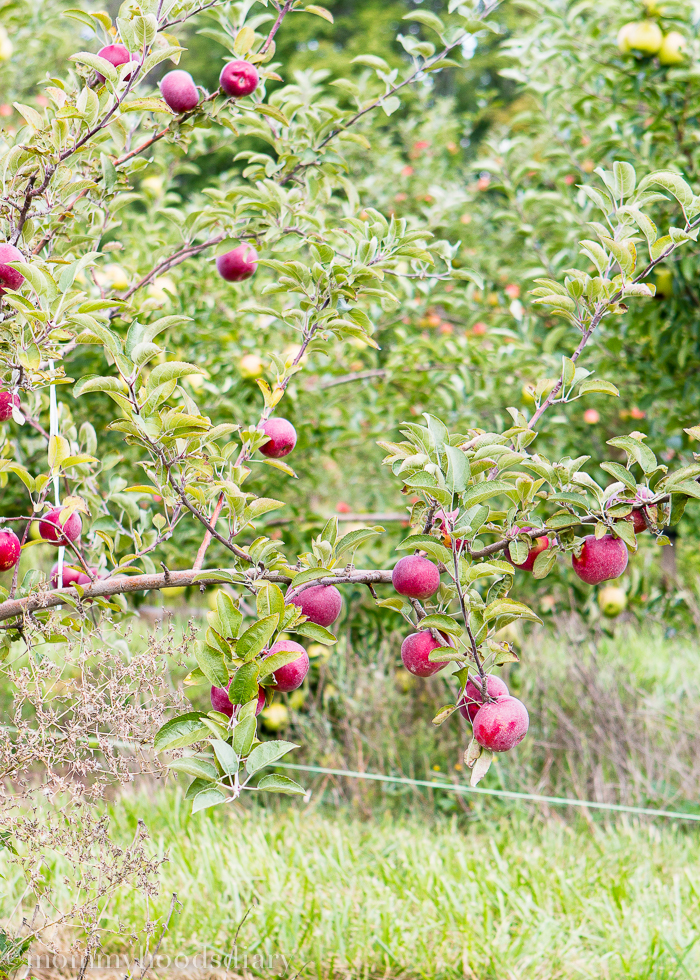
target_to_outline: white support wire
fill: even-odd
[[[56,393],[56,387],[54,383],[50,387],[50,426],[49,433],[50,437],[59,435],[57,398]],[[58,554],[57,585],[59,589],[63,587],[63,570],[65,547],[59,545]],[[53,477],[54,492],[55,500],[55,506],[60,506],[60,478],[57,471]],[[54,371],[54,363],[51,359],[49,362],[49,368],[52,375]]]

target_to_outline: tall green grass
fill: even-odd
[[[160,951],[194,956],[205,947],[231,951],[241,922],[238,956],[285,957],[289,977],[320,978],[371,977],[500,980],[598,979],[675,980],[700,977],[700,856],[698,832],[677,825],[618,822],[611,825],[536,819],[525,811],[480,803],[471,819],[420,817],[393,819],[389,813],[369,821],[341,812],[290,807],[275,813],[256,808],[248,812],[216,811],[191,817],[179,791],[126,797],[112,805],[113,826],[126,843],[140,818],[146,821],[155,849],[170,857],[163,870],[161,890],[150,911],[164,915],[174,892],[181,904]],[[102,924],[115,930],[119,922],[137,931],[146,912],[140,894],[124,891],[110,904]],[[6,914],[20,886],[10,873],[0,904],[0,916]],[[64,887],[60,862],[54,864],[52,876],[58,895]]]

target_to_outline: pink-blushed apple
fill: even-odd
[[[15,392],[4,391],[0,391],[0,421],[6,421],[12,418],[13,407],[20,408],[21,403],[19,395]]]
[[[219,83],[226,95],[233,98],[243,97],[251,94],[256,88],[259,82],[259,75],[255,66],[243,60],[235,60],[225,65],[220,74]]]
[[[228,692],[231,682],[230,680],[226,688],[221,688],[213,686],[211,688],[210,696],[213,709],[230,717],[233,717],[234,709],[241,706],[231,704]],[[264,688],[259,685],[255,715],[258,716],[265,706],[266,696]]]
[[[0,529],[0,571],[6,571],[15,566],[19,560],[21,552],[21,546],[18,536],[10,529]]]
[[[302,589],[297,593],[290,589],[287,594],[286,601],[299,607],[302,613],[312,622],[323,627],[327,627],[334,623],[340,614],[342,605],[342,598],[338,589],[331,585],[317,585]]]
[[[534,544],[529,550],[527,557],[524,562],[518,564],[512,561],[507,550],[506,555],[513,565],[517,568],[526,571],[532,571],[536,559],[539,554],[550,547],[550,541],[546,534],[535,538]],[[532,536],[536,529],[529,527],[524,527],[519,530]]]
[[[282,652],[298,652],[299,655],[297,659],[274,671],[275,683],[271,687],[276,690],[283,692],[289,692],[295,690],[301,686],[308,672],[310,663],[307,651],[304,647],[292,640],[279,640],[270,650],[266,657]]]
[[[179,113],[189,111],[195,108],[199,101],[199,94],[191,74],[186,71],[179,69],[168,72],[160,82],[160,91],[165,102],[174,112]]]
[[[6,263],[12,262],[25,262],[24,257],[20,251],[14,246],[8,243],[0,243],[0,296],[5,294],[6,290],[3,286],[13,290],[18,290],[24,281],[24,276]]]
[[[67,587],[74,584],[83,585],[91,585],[91,578],[85,572],[64,563],[62,571],[62,577],[63,587]],[[53,588],[58,588],[58,563],[55,563],[51,570],[50,580]],[[93,568],[93,573],[97,578],[97,570]]]
[[[273,418],[268,420],[263,424],[262,429],[270,440],[260,447],[260,452],[267,457],[277,459],[287,456],[295,448],[297,437],[295,428],[288,420],[281,418]]]
[[[238,282],[243,281],[253,276],[257,268],[257,252],[250,244],[243,244],[217,257],[216,262],[217,271],[222,278],[229,282]]]
[[[440,573],[438,567],[431,561],[423,556],[411,555],[402,558],[398,561],[392,572],[392,583],[395,590],[401,595],[419,600],[428,598],[436,592],[440,585]]]
[[[60,515],[63,507],[59,506],[46,513],[39,523],[39,531],[41,538],[48,542],[60,545],[66,545],[69,541],[73,542],[80,537],[82,529],[82,521],[79,513],[75,510],[64,522],[60,522]]]
[[[441,647],[440,643],[433,637],[430,630],[422,630],[408,635],[402,642],[401,651],[401,658],[405,668],[414,676],[425,677],[431,676],[446,666],[449,661],[432,662],[428,659],[431,652]],[[451,639],[443,633],[440,633],[452,648],[453,646]]]
[[[482,692],[470,676],[465,687],[465,692],[458,705],[460,712],[464,718],[469,720],[473,723],[477,713],[484,704]],[[508,687],[502,679],[495,675],[488,675],[486,682],[487,692],[492,698],[496,698],[509,695]]]
[[[590,585],[596,585],[602,582],[618,578],[626,569],[628,562],[628,552],[626,544],[622,539],[613,537],[610,533],[598,539],[593,535],[589,535],[584,538],[580,556],[572,555],[572,565],[575,572],[581,580]]]
[[[488,750],[499,753],[508,751],[521,742],[527,733],[529,725],[529,717],[525,704],[510,695],[498,697],[494,702],[484,704],[477,712],[473,724],[474,737],[478,743]]]
[[[106,60],[116,68],[133,60],[132,56],[126,47],[122,44],[109,44],[98,51],[98,56]],[[97,76],[100,81],[104,83],[105,79],[101,73],[97,72]],[[131,78],[131,73],[125,77],[127,81]]]

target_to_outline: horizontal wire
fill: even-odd
[[[569,806],[619,812],[700,822],[700,814],[694,814],[625,805],[556,797],[512,791],[467,786],[462,784],[455,784],[379,774],[277,762],[272,765],[277,767],[325,775],[333,775],[351,778],[445,790],[449,792],[468,793],[511,799],[545,803],[560,806]]]

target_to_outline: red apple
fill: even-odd
[[[596,585],[602,582],[618,578],[626,569],[628,562],[628,552],[626,544],[619,538],[615,538],[610,533],[598,539],[593,535],[585,536],[579,558],[574,553],[572,560],[573,569],[580,579],[590,585]]]
[[[9,420],[12,416],[13,407],[20,408],[21,403],[19,396],[16,392],[0,391],[0,420],[4,421]]]
[[[161,95],[168,106],[176,113],[181,113],[194,109],[199,103],[199,94],[191,74],[183,70],[174,70],[167,73],[160,82]]]
[[[19,560],[21,551],[21,547],[19,539],[15,533],[9,529],[0,529],[0,571],[6,571],[15,566]]]
[[[440,573],[436,565],[427,558],[416,555],[402,557],[397,563],[392,572],[392,584],[396,591],[401,595],[416,599],[426,599],[433,595],[438,589],[440,585]]]
[[[287,420],[282,418],[272,418],[265,422],[262,428],[270,440],[260,447],[260,452],[267,457],[276,459],[287,456],[295,447],[297,439],[295,427]]]
[[[65,546],[69,541],[73,542],[80,536],[82,529],[82,521],[79,513],[75,510],[64,522],[60,522],[60,514],[63,508],[59,506],[50,510],[39,523],[39,531],[41,538],[48,542]],[[62,535],[59,528],[63,531]]]
[[[460,712],[464,718],[469,720],[473,723],[477,713],[484,704],[481,690],[470,676],[465,687],[465,692],[458,705]],[[488,675],[486,683],[488,693],[492,698],[496,698],[509,695],[508,687],[502,679],[495,675]]]
[[[281,640],[274,644],[266,656],[271,656],[276,653],[289,651],[299,653],[299,658],[274,671],[275,685],[269,685],[280,692],[289,692],[295,690],[301,686],[308,672],[310,664],[306,649],[295,641],[287,640]]]
[[[219,82],[222,89],[229,96],[235,98],[250,95],[256,88],[259,82],[259,75],[257,69],[251,64],[243,60],[236,60],[225,65],[221,72]]]
[[[536,538],[535,542],[529,551],[526,560],[519,564],[513,562],[507,550],[506,553],[508,559],[515,567],[525,571],[532,571],[537,555],[550,547],[550,539],[545,535]],[[529,527],[523,527],[518,530],[531,535],[536,529]]]
[[[507,752],[522,741],[528,731],[529,719],[527,710],[521,701],[506,694],[493,702],[484,704],[477,712],[473,724],[473,731],[475,740],[485,748],[494,752]]]
[[[104,47],[98,52],[98,56],[101,57],[117,68],[133,60],[132,56],[126,47],[122,44],[111,44]],[[104,83],[105,79],[101,73],[97,72],[97,76],[100,81]],[[125,77],[127,81],[131,78],[131,73]]]
[[[319,585],[307,587],[296,593],[292,589],[287,592],[286,601],[299,607],[302,613],[307,616],[310,621],[320,626],[327,627],[334,623],[340,614],[342,603],[342,598],[338,589],[331,585]]]
[[[217,270],[223,279],[230,282],[239,282],[248,279],[255,273],[257,266],[257,252],[250,244],[243,244],[216,258],[216,264]]]
[[[91,585],[91,578],[84,572],[68,565],[64,563],[62,571],[62,579],[63,587],[67,587],[74,584],[83,585]],[[55,563],[51,570],[50,580],[53,588],[58,588],[58,563]],[[96,569],[92,569],[94,575],[97,577],[97,573]]]
[[[648,487],[644,486],[638,487],[634,498],[621,498],[619,494],[614,495],[607,503],[607,508],[611,507],[617,504],[626,503],[637,505],[649,500],[653,499],[654,494]],[[632,522],[635,534],[639,534],[649,529],[644,516],[644,511],[641,507],[632,511],[632,513],[625,520]]]
[[[0,246],[0,296],[5,294],[6,290],[1,287],[6,287],[14,290],[18,290],[24,281],[24,276],[6,263],[11,262],[24,262],[24,257],[18,249],[9,243],[2,243]]]
[[[233,717],[234,708],[241,707],[238,705],[233,705],[229,699],[228,690],[232,681],[230,681],[226,688],[221,688],[212,686],[210,694],[212,707],[213,709],[226,715],[229,717]],[[258,698],[255,713],[256,716],[260,714],[265,704],[266,696],[264,688],[259,685],[258,692]]]
[[[421,677],[430,677],[446,666],[450,661],[432,662],[427,658],[433,650],[439,649],[441,645],[434,638],[429,630],[422,630],[408,635],[403,641],[401,648],[401,656],[404,666],[411,674]],[[449,637],[441,633],[452,648],[453,644]]]

